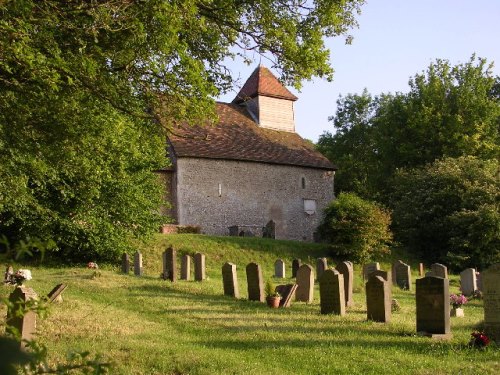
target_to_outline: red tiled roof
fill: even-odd
[[[269,69],[259,65],[254,71],[245,83],[232,103],[241,103],[258,95],[280,98],[294,101],[298,98],[290,92],[287,88],[282,85]]]
[[[315,150],[313,145],[303,139],[296,133],[272,130],[259,127],[255,121],[251,118],[245,108],[235,104],[217,103],[217,112],[220,120],[216,126],[204,126],[180,127],[173,130],[169,138],[175,154],[178,158],[188,157],[261,162],[275,164],[309,167],[330,170],[336,170],[329,160]]]

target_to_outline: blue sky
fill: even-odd
[[[324,131],[332,131],[333,127],[328,121],[328,116],[333,115],[336,109],[336,101],[340,94],[359,93],[365,88],[373,95],[390,92],[407,92],[410,77],[425,70],[429,64],[439,58],[449,60],[453,65],[468,61],[473,53],[495,63],[494,73],[500,76],[500,0],[369,0],[362,8],[362,14],[358,16],[359,28],[351,31],[354,39],[351,45],[345,45],[343,38],[327,40],[327,45],[331,51],[331,62],[335,72],[334,82],[318,79],[304,83],[300,93],[291,89],[300,99],[295,103],[296,130],[301,136],[315,142]],[[242,81],[246,80],[257,65],[259,61],[249,66],[235,61],[231,66],[233,77],[241,77]],[[218,98],[222,101],[232,101],[234,92]]]

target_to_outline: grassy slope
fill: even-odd
[[[38,324],[40,340],[48,346],[52,360],[61,360],[70,348],[100,353],[115,363],[114,374],[163,374],[178,373],[201,374],[227,373],[240,374],[274,374],[320,373],[361,374],[377,373],[392,374],[408,373],[415,374],[460,373],[464,374],[493,373],[500,367],[499,350],[492,348],[486,351],[471,350],[466,347],[470,334],[483,317],[482,303],[475,300],[465,307],[466,318],[451,318],[453,341],[443,343],[415,336],[415,312],[414,293],[393,288],[394,297],[402,304],[402,311],[394,314],[390,325],[366,321],[365,295],[360,277],[360,267],[356,266],[355,295],[356,306],[344,317],[320,315],[318,285],[313,304],[293,303],[290,309],[271,310],[259,303],[222,297],[221,265],[228,260],[237,264],[241,298],[246,297],[245,265],[253,260],[263,265],[264,278],[272,277],[274,260],[280,257],[286,261],[288,277],[291,272],[291,261],[295,256],[314,265],[314,259],[326,254],[326,249],[320,245],[281,241],[188,235],[158,236],[149,246],[142,248],[146,276],[140,278],[118,274],[118,267],[105,267],[100,278],[90,279],[91,271],[83,268],[32,268],[34,279],[28,284],[43,296],[57,283],[64,282],[70,287],[64,292],[64,303],[51,306],[51,315]],[[161,252],[171,243],[179,254],[201,252],[206,254],[208,280],[203,282],[181,281],[174,284],[160,280],[158,276],[161,270]],[[458,278],[451,277],[451,291],[458,292]],[[6,296],[12,288],[3,285],[0,296]],[[5,316],[5,309],[2,305],[0,313]]]

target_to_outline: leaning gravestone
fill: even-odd
[[[476,270],[473,268],[467,268],[460,273],[460,282],[462,294],[466,295],[467,296],[471,296],[478,288],[477,289]]]
[[[330,314],[345,315],[345,308],[346,306],[344,294],[344,284],[343,275],[335,270],[329,269],[324,271],[319,281],[321,314]]]
[[[62,302],[62,295],[63,291],[67,288],[67,285],[63,284],[57,284],[51,291],[47,296],[47,300],[49,303],[58,302]]]
[[[323,273],[328,268],[327,259],[323,257],[324,258],[318,258],[316,264],[316,277],[319,281]]]
[[[411,272],[410,266],[402,262],[403,261],[398,261],[395,266],[396,278],[396,284],[402,289],[411,291],[412,287]]]
[[[344,295],[346,303],[346,307],[350,307],[354,305],[353,296],[353,276],[354,278],[353,264],[348,261],[339,263],[336,267],[336,270],[343,276],[344,284]]]
[[[240,298],[236,269],[236,265],[228,262],[223,265],[222,269],[223,283],[224,295],[233,296],[231,297]]]
[[[276,292],[280,294],[281,298],[280,302],[279,307],[286,308],[290,307],[292,299],[295,297],[296,290],[298,286],[296,285],[298,284],[288,284],[284,285],[278,285],[275,289]]]
[[[277,259],[279,260],[276,260],[274,265],[275,273],[274,272],[275,277],[280,278],[285,278],[285,262],[281,259]]]
[[[190,280],[191,276],[191,265],[192,259],[190,255],[186,254],[181,257],[181,268],[180,279],[183,280]]]
[[[262,271],[260,265],[253,263],[249,263],[246,267],[246,271],[248,291],[248,299],[251,301],[257,301],[264,302],[265,300],[263,280]]]
[[[363,270],[363,277],[366,281],[368,279],[371,273],[377,270],[380,270],[380,266],[378,262],[374,262],[376,263],[372,263],[364,265]]]
[[[177,257],[176,250],[171,246],[164,251],[163,256],[163,277],[165,280],[169,280],[174,283],[177,279]]]
[[[206,279],[206,266],[205,255],[201,253],[197,253],[194,255],[195,275],[195,280],[198,281],[202,281]]]
[[[20,344],[22,349],[26,349],[26,344],[25,340],[29,341],[33,340],[36,329],[36,312],[26,309],[28,301],[37,299],[38,297],[32,288],[28,288],[23,286],[19,286],[9,295],[9,301],[11,305],[8,310],[7,315],[7,320],[8,332],[13,334],[17,333],[21,342]],[[23,311],[25,313],[20,316],[19,311]]]
[[[297,272],[296,281],[297,285],[298,285],[296,293],[296,300],[309,303],[313,301],[314,281],[314,275],[313,268],[309,265],[305,264],[301,265]]]
[[[134,274],[137,276],[142,276],[143,274],[142,255],[139,251],[136,251],[135,255],[134,253]]]
[[[482,273],[482,279],[484,306],[484,320],[485,332],[498,344],[500,344],[500,263],[497,263]]]
[[[452,337],[450,329],[450,323],[449,280],[444,278],[429,276],[416,280],[416,307],[417,333],[436,338],[448,339]]]
[[[387,323],[391,321],[391,311],[392,295],[390,282],[382,277],[372,273],[366,284],[367,317],[368,320]]]
[[[431,265],[431,275],[435,277],[448,278],[448,274],[447,267],[441,264],[437,263]]]
[[[122,256],[122,260],[121,269],[122,273],[127,274],[130,272],[130,259],[129,254],[125,253],[123,253]]]
[[[292,262],[292,277],[295,278],[297,274],[298,269],[299,269],[302,264],[300,259],[294,259]]]

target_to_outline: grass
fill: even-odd
[[[52,304],[48,318],[38,322],[38,339],[48,347],[51,363],[62,361],[70,349],[83,350],[101,354],[113,363],[112,374],[314,374],[325,373],[348,374],[494,374],[500,366],[499,350],[493,346],[484,351],[470,349],[466,346],[472,332],[483,320],[482,302],[475,300],[465,305],[465,318],[450,318],[454,338],[447,343],[415,336],[415,293],[393,288],[393,295],[401,304],[402,310],[394,314],[390,325],[366,321],[365,297],[360,265],[355,265],[355,304],[344,317],[320,315],[318,285],[315,286],[315,298],[312,304],[294,302],[290,309],[273,310],[260,303],[246,301],[245,265],[253,260],[262,265],[265,279],[272,277],[274,260],[284,258],[290,276],[292,259],[297,257],[314,266],[316,257],[327,255],[327,249],[321,245],[250,238],[212,237],[196,235],[162,235],[142,248],[145,277],[120,274],[118,266],[103,266],[99,278],[91,279],[92,271],[85,268],[31,268],[35,279],[26,284],[43,296],[56,284],[63,282],[68,285],[62,304]],[[178,255],[200,252],[206,253],[208,279],[204,282],[180,281],[173,284],[159,279],[162,252],[171,243],[178,251]],[[237,264],[241,300],[236,300],[222,295],[221,267],[227,260]],[[451,292],[458,292],[457,276],[450,275]],[[8,296],[13,287],[3,286],[0,290],[0,297]],[[382,269],[389,269],[389,263],[382,263]],[[5,315],[5,306],[1,305],[0,314]]]

